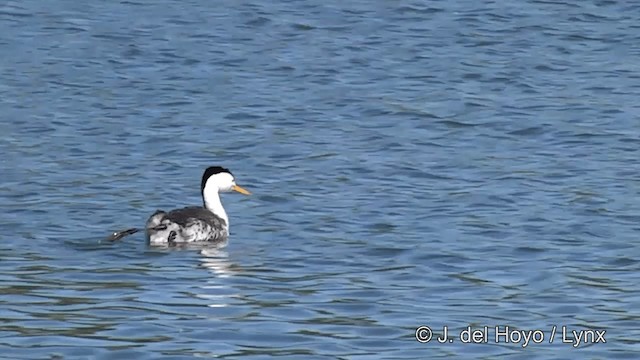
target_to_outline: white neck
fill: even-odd
[[[211,189],[205,188],[205,191],[203,195],[205,208],[206,208],[225,221],[228,232],[229,226],[229,220],[225,210],[222,205],[218,190],[216,189]]]

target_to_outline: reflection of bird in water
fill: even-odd
[[[214,276],[208,278],[203,281],[199,282],[195,285],[199,290],[193,289],[194,294],[197,298],[206,300],[209,308],[221,308],[230,305],[239,294],[224,281],[219,280],[230,277],[239,272],[238,268],[228,259],[228,254],[220,249],[208,247],[200,251],[202,266],[211,272]]]
[[[173,245],[202,242],[219,244],[227,241],[229,234],[229,220],[218,193],[236,191],[249,196],[250,192],[237,185],[231,172],[226,168],[215,166],[206,169],[202,177],[201,186],[201,193],[203,200],[203,207],[195,206],[182,208],[166,212],[158,210],[148,219],[145,228],[149,245]],[[113,233],[108,240],[117,240],[141,230],[137,228],[133,228]]]
[[[201,250],[200,253],[203,256],[199,259],[202,263],[202,266],[210,270],[219,277],[228,277],[234,273],[235,273],[239,270],[233,268],[233,264],[229,261],[227,253],[216,248],[207,248]]]

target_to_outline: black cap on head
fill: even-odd
[[[205,185],[207,181],[211,176],[216,174],[225,172],[230,174],[232,175],[231,171],[226,168],[218,166],[212,166],[210,167],[209,167],[204,171],[201,183],[201,192],[205,191],[204,190]]]

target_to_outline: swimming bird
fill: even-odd
[[[201,184],[201,194],[203,201],[203,206],[192,206],[173,210],[168,212],[157,210],[147,221],[145,227],[148,245],[165,245],[172,246],[189,243],[223,243],[227,241],[229,234],[229,219],[221,202],[219,193],[235,191],[250,196],[250,192],[236,184],[234,176],[228,169],[218,166],[207,167],[203,174]],[[142,230],[137,228],[133,228],[113,233],[108,239],[114,241]]]

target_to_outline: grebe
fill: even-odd
[[[207,167],[203,174],[201,184],[201,193],[203,200],[203,206],[194,206],[177,209],[167,212],[158,209],[147,221],[145,228],[147,239],[149,245],[165,245],[172,246],[180,244],[209,242],[219,244],[227,241],[229,234],[229,220],[225,210],[222,205],[219,193],[235,191],[250,196],[250,192],[236,184],[234,177],[228,169],[218,166]],[[137,228],[133,228],[113,233],[108,239],[117,240],[141,230]]]

